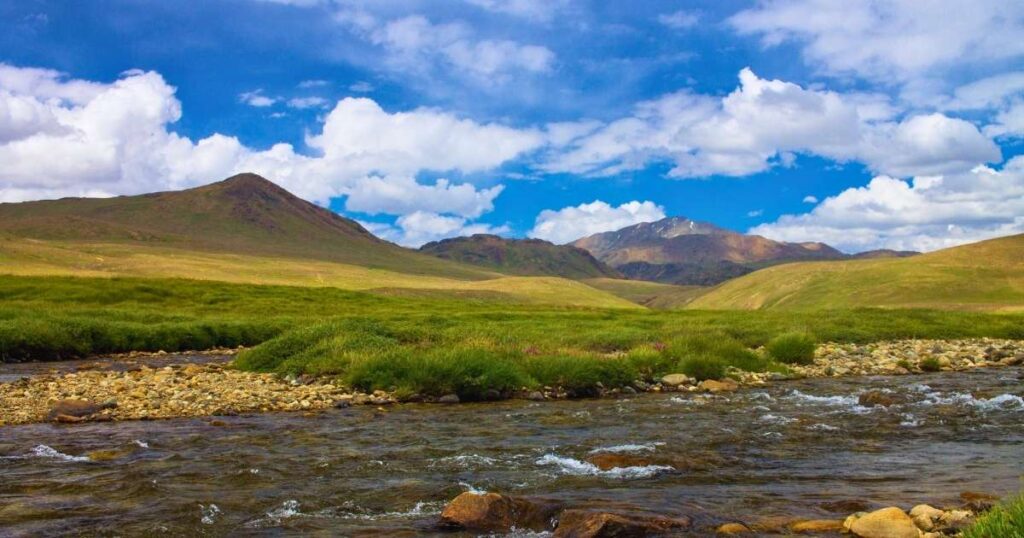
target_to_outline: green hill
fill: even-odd
[[[0,235],[30,239],[131,245],[262,256],[268,255],[346,263],[369,268],[395,270],[404,273],[466,278],[486,278],[490,275],[476,269],[427,256],[378,239],[356,222],[296,197],[284,189],[255,174],[240,174],[219,182],[187,190],[108,198],[68,198],[56,200],[0,204]]]
[[[421,247],[420,251],[440,258],[478,266],[509,274],[529,276],[559,276],[576,279],[603,277],[620,277],[619,273],[596,259],[584,249],[566,245],[556,245],[540,239],[509,239],[487,234],[477,234],[469,237],[459,237],[428,243]]]
[[[1024,234],[975,243],[911,257],[785,264],[764,269],[725,283],[690,302],[689,309],[804,309],[870,307],[899,307],[1007,311],[1024,311]]]

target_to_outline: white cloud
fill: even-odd
[[[1015,71],[984,78],[959,87],[954,90],[952,98],[944,104],[944,108],[956,110],[997,108],[1006,104],[1012,96],[1024,94],[1024,71]]]
[[[722,99],[683,91],[636,105],[633,115],[620,119],[574,140],[543,165],[546,171],[606,175],[644,168],[656,160],[675,164],[669,175],[677,177],[702,177],[716,174],[741,176],[763,171],[777,164],[791,164],[795,153],[816,155],[840,161],[860,160],[877,172],[899,175],[943,173],[968,170],[978,163],[999,161],[1000,149],[969,122],[937,114],[912,116],[897,121],[887,98],[872,94],[842,94],[830,91],[809,89],[785,81],[761,79],[748,68],[739,72],[740,87]]]
[[[288,107],[297,109],[320,108],[328,106],[329,104],[328,100],[322,97],[314,96],[307,97],[298,97],[289,99],[286,103]]]
[[[433,76],[438,68],[445,68],[479,83],[487,85],[510,81],[513,74],[549,72],[554,66],[555,54],[544,46],[524,44],[510,40],[477,39],[470,27],[458,22],[434,24],[424,16],[412,15],[390,20],[380,20],[370,12],[346,8],[337,12],[336,19],[370,42],[382,48],[386,53],[386,63],[393,69],[408,75]]]
[[[848,2],[825,0],[767,0],[730,18],[729,23],[742,34],[759,35],[768,48],[791,40],[802,45],[804,58],[831,74],[852,74],[886,83],[914,80],[939,70],[995,62],[1024,56],[1024,3],[1000,0],[974,0],[968,3],[957,0],[858,1]]]
[[[910,182],[886,176],[877,176],[866,186],[847,190],[823,201],[809,213],[783,216],[775,222],[754,227],[750,232],[779,240],[792,241],[823,241],[849,252],[880,248],[928,251],[1000,236],[1024,232],[1024,157],[1017,157],[1007,162],[1001,170],[980,166],[966,173],[916,177]]]
[[[325,87],[330,85],[330,81],[319,79],[310,79],[301,81],[297,86],[301,89],[307,89],[320,88]]]
[[[993,124],[986,126],[985,133],[990,136],[1007,137],[1024,137],[1024,98],[1013,102],[1005,109],[997,114]]]
[[[639,223],[656,221],[665,218],[664,209],[650,201],[633,201],[614,206],[600,200],[573,207],[567,207],[557,210],[543,210],[536,219],[535,225],[528,235],[532,237],[544,239],[557,244],[564,244],[580,238],[602,232],[616,230]]]
[[[428,242],[447,238],[477,234],[506,234],[511,230],[506,226],[493,226],[482,223],[473,223],[464,218],[422,211],[417,211],[397,218],[394,225],[360,222],[372,233],[387,240],[406,246],[416,248]]]
[[[363,81],[359,81],[350,85],[349,88],[350,91],[358,93],[366,93],[374,91],[374,86],[367,82]]]
[[[684,10],[680,10],[672,13],[664,14],[658,16],[658,21],[662,24],[670,28],[679,30],[691,28],[697,25],[699,17],[696,13]]]
[[[748,211],[746,215],[750,218],[755,218],[760,216],[763,215],[763,210],[760,209],[756,210]]]
[[[819,200],[816,196],[810,195],[808,195],[804,197],[802,201],[805,203],[815,204],[819,202]]]
[[[466,2],[489,11],[507,14],[539,22],[547,22],[553,19],[554,15],[568,5],[568,0],[465,0]]]
[[[0,85],[0,166],[0,200],[10,201],[80,195],[103,196],[182,188],[207,183],[244,170],[259,173],[306,199],[324,203],[332,198],[347,197],[347,206],[354,211],[400,215],[420,211],[474,218],[490,210],[503,187],[479,188],[471,184],[439,180],[432,184],[419,184],[414,178],[424,171],[470,174],[488,171],[544,144],[543,132],[475,122],[430,108],[389,114],[369,98],[339,100],[318,131],[308,136],[307,144],[317,152],[313,157],[297,153],[290,144],[280,143],[261,151],[243,146],[236,138],[217,134],[195,141],[168,131],[168,127],[182,116],[173,88],[156,72],[133,72],[110,84],[83,83],[48,74],[42,78],[48,85]],[[18,82],[37,75],[36,70],[12,76]],[[47,98],[43,101],[29,92],[39,87]],[[56,94],[70,95],[76,102],[55,99]]]
[[[269,107],[273,105],[277,102],[277,99],[264,95],[262,89],[259,89],[239,94],[239,101],[254,107]]]

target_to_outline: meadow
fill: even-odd
[[[421,290],[414,294],[290,286],[254,285],[175,279],[46,277],[1,276],[0,281],[0,356],[4,361],[51,360],[129,351],[185,351],[217,347],[256,346],[240,355],[236,366],[249,370],[331,376],[364,390],[384,389],[433,394],[455,393],[468,400],[531,386],[560,385],[579,395],[591,394],[599,385],[620,386],[633,380],[680,372],[702,379],[723,377],[730,367],[753,371],[784,370],[786,361],[801,360],[786,349],[799,349],[806,341],[865,342],[899,338],[1024,337],[1024,315],[916,310],[830,310],[813,312],[661,311],[555,306],[508,302],[504,296]]]

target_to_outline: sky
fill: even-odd
[[[0,203],[75,196],[127,195],[204,185],[240,172],[256,172],[306,199],[355,219],[381,237],[412,247],[440,238],[479,233],[542,238],[558,243],[668,216],[683,216],[784,241],[823,241],[849,253],[878,248],[927,251],[1024,231],[1024,3],[999,0],[791,0],[702,2],[546,0],[114,0],[99,1],[0,0]]]

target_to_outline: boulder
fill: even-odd
[[[532,391],[527,394],[526,399],[533,401],[541,401],[545,400],[544,394],[539,391]]]
[[[720,525],[715,531],[720,534],[731,535],[743,534],[752,532],[750,528],[740,523],[733,522]]]
[[[689,528],[691,524],[690,519],[684,517],[676,518],[642,515],[626,515],[584,510],[566,510],[559,518],[559,523],[553,534],[553,538],[626,538],[654,536],[676,532]]]
[[[888,407],[900,403],[902,403],[895,395],[876,390],[871,390],[860,395],[858,399],[858,404],[861,406],[868,407],[879,406]]]
[[[683,374],[669,374],[661,377],[661,383],[666,386],[676,387],[676,386],[688,384],[690,383],[690,379],[687,375]]]
[[[919,538],[919,532],[911,517],[896,507],[889,507],[869,513],[853,522],[850,529],[853,534],[862,538]]]
[[[807,520],[797,522],[790,525],[790,530],[795,533],[801,534],[806,533],[810,534],[839,532],[843,530],[843,522],[839,520]]]
[[[909,514],[916,526],[923,531],[931,531],[936,528],[936,522],[943,516],[944,512],[929,505],[925,504],[921,504],[914,507],[910,510]]]
[[[980,513],[991,509],[999,500],[998,496],[980,492],[970,491],[964,491],[959,496],[966,509]]]
[[[84,400],[66,399],[59,401],[53,405],[47,415],[47,420],[54,420],[64,422],[78,422],[73,419],[84,419],[103,410],[117,407],[116,402],[110,401],[99,404]]]
[[[699,389],[704,391],[713,393],[722,392],[729,392],[737,390],[740,386],[734,381],[728,378],[720,380],[706,380],[701,382],[698,386]]]
[[[460,398],[455,394],[448,394],[440,397],[437,401],[438,403],[445,404],[455,404],[460,403]]]
[[[633,467],[641,467],[651,465],[651,461],[641,457],[626,454],[608,453],[602,453],[591,456],[586,460],[588,461],[603,471],[606,471],[614,468]]]
[[[546,530],[550,528],[550,522],[561,509],[561,505],[551,501],[514,498],[494,493],[480,493],[467,492],[459,495],[446,506],[441,515],[440,528],[449,530],[496,531],[507,531],[514,527],[521,529]]]

